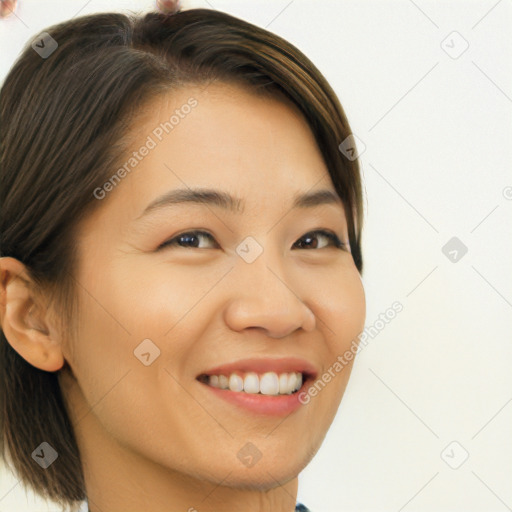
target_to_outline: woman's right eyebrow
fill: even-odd
[[[150,203],[136,219],[136,221],[155,211],[174,206],[188,203],[201,204],[208,206],[213,206],[237,213],[243,213],[244,209],[244,200],[233,196],[227,192],[220,190],[205,188],[188,188],[184,189],[175,189],[167,192]],[[343,209],[342,201],[336,193],[328,189],[320,189],[309,192],[298,193],[294,197],[291,208],[311,208],[324,205],[337,205]]]

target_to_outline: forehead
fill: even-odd
[[[249,213],[254,206],[258,212],[266,208],[284,207],[292,203],[298,192],[304,192],[318,188],[334,190],[322,157],[310,128],[298,108],[289,101],[257,95],[239,86],[215,83],[207,86],[186,87],[157,97],[142,108],[131,125],[129,136],[131,142],[125,161],[138,158],[133,153],[141,153],[144,147],[151,147],[109,194],[104,209],[113,208],[121,211],[124,219],[136,219],[155,198],[173,189],[201,188],[220,189],[244,199],[245,211]]]
[[[290,101],[260,96],[238,86],[216,83],[203,88],[184,88],[157,99],[146,107],[143,119],[135,124],[134,131],[139,137],[139,142],[143,143],[146,137],[162,127],[164,131],[159,141],[156,137],[157,146],[139,167],[146,170],[164,163],[192,180],[201,179],[201,185],[216,185],[222,180],[234,179],[238,182],[261,182],[268,178],[276,185],[282,180],[288,184],[291,176],[298,185],[301,180],[312,185],[311,179],[325,169],[322,156],[306,121],[296,106]],[[187,107],[193,101],[195,106]],[[171,121],[171,128],[166,121]]]

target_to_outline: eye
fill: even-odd
[[[338,236],[334,233],[330,231],[324,230],[317,230],[306,233],[297,243],[301,245],[300,249],[311,247],[314,249],[318,249],[318,242],[314,242],[320,237],[323,237],[329,241],[332,246],[333,244],[335,248],[346,250],[346,244],[340,240]],[[307,242],[302,243],[303,239]],[[313,242],[310,241],[313,240]]]
[[[189,232],[181,233],[175,237],[165,242],[158,247],[158,250],[168,247],[176,246],[181,247],[198,248],[198,240],[202,238],[206,238],[214,242],[217,247],[219,247],[212,235],[206,232],[202,231],[191,231]]]
[[[214,243],[213,247],[201,247],[204,249],[219,247],[213,236],[209,233],[204,231],[191,231],[182,233],[167,241],[161,244],[157,250],[160,250],[169,247],[199,248],[199,241],[202,237]],[[295,243],[299,245],[299,249],[311,248],[316,249],[325,247],[320,247],[317,240],[322,237],[328,241],[326,246],[330,245],[340,249],[346,250],[346,244],[340,240],[336,234],[330,231],[324,230],[317,230],[306,233]]]

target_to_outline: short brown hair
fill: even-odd
[[[317,142],[336,190],[345,205],[351,251],[356,268],[362,273],[361,234],[363,215],[359,162],[344,157],[337,146],[352,133],[337,96],[321,73],[301,51],[277,35],[225,13],[204,9],[193,9],[172,14],[150,13],[141,16],[111,13],[83,16],[46,29],[59,47],[45,60],[28,44],[10,71],[0,91],[0,256],[11,256],[24,264],[37,287],[54,301],[61,315],[63,329],[68,329],[72,322],[76,304],[75,273],[77,261],[75,234],[77,223],[101,203],[94,198],[93,191],[107,180],[127,147],[122,142],[130,121],[142,104],[158,95],[188,85],[204,84],[212,81],[237,82],[258,93],[287,96],[301,110]],[[79,451],[56,373],[39,370],[28,363],[12,348],[0,329],[0,452],[25,484],[41,495],[68,507],[87,498]],[[42,441],[47,441],[59,454],[57,461],[45,470],[32,462],[30,455]]]

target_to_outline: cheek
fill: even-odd
[[[180,292],[176,290],[176,313],[169,301],[169,291],[174,287],[162,283],[152,288],[151,299],[147,296],[140,300],[137,294],[143,293],[134,282],[118,286],[116,292],[119,306],[116,310],[113,293],[92,298],[89,294],[83,293],[79,326],[79,340],[73,348],[73,369],[80,389],[70,393],[74,406],[74,415],[81,430],[92,439],[104,442],[103,434],[95,434],[105,431],[136,452],[147,455],[165,465],[187,468],[186,455],[194,452],[196,442],[190,427],[205,424],[211,430],[210,418],[180,383],[185,381],[183,374],[187,365],[188,340],[197,336],[193,314],[184,318],[166,337],[165,333],[183,317],[184,302],[179,303]],[[143,339],[152,339],[161,353],[146,367],[134,353]],[[199,459],[202,454],[196,453],[194,458]]]
[[[229,264],[212,266],[198,260],[197,265],[182,266],[173,261],[162,258],[149,263],[122,265],[112,268],[107,278],[112,291],[102,294],[111,311],[115,311],[117,319],[135,336],[149,337],[148,333],[162,337],[176,326],[186,324],[188,314],[193,310],[200,307],[210,299],[209,292],[230,268]],[[189,255],[188,260],[193,262],[193,255]]]
[[[84,398],[85,403],[96,411],[96,404],[110,401],[107,397],[115,395],[114,389],[122,387],[126,383],[128,374],[142,364],[135,358],[134,349],[143,339],[152,337],[158,330],[135,329],[143,305],[147,302],[136,285],[128,279],[120,280],[111,267],[101,265],[96,272],[81,276],[79,280],[83,285],[79,290],[79,311],[77,328],[78,340],[73,343],[70,362]],[[152,326],[152,317],[147,317],[145,321],[146,325]]]
[[[351,267],[347,265],[336,271],[327,272],[316,280],[315,294],[310,294],[314,304],[309,304],[317,317],[317,329],[322,332],[325,344],[318,349],[322,366],[320,373],[310,389],[311,393],[310,397],[313,407],[308,410],[310,421],[321,421],[322,427],[321,432],[327,429],[334,417],[347,386],[356,355],[359,336],[363,332],[366,316],[366,305],[364,289],[360,276],[355,266]]]
[[[353,340],[357,340],[364,327],[366,316],[366,303],[363,285],[355,265],[353,268],[347,267],[338,272],[332,272],[323,279],[322,293],[317,294],[317,309],[318,313],[317,328],[324,331],[333,357],[340,355],[350,346]]]
[[[90,407],[101,401],[110,402],[104,398],[107,392],[113,395],[121,391],[109,391],[141,380],[130,392],[129,401],[136,402],[139,391],[151,392],[156,390],[163,380],[171,380],[164,385],[173,387],[173,381],[164,370],[164,366],[172,366],[173,373],[180,380],[184,371],[190,341],[199,335],[202,323],[191,320],[198,309],[194,307],[208,291],[218,278],[211,274],[205,279],[190,272],[173,272],[172,277],[159,265],[136,269],[132,265],[129,269],[111,266],[105,269],[91,280],[80,280],[85,284],[79,293],[80,310],[78,328],[79,342],[73,344],[70,354],[70,362],[82,389],[83,394]],[[144,356],[147,352],[146,362],[150,361],[149,366],[144,364]]]
[[[329,279],[325,280],[324,290],[315,312],[318,316],[317,323],[318,329],[323,332],[325,340],[325,351],[322,363],[322,372],[317,378],[325,383],[325,390],[322,383],[317,386],[320,391],[323,409],[329,418],[333,417],[337,409],[347,385],[356,355],[360,335],[363,331],[366,317],[366,303],[363,285],[356,266],[344,268],[339,272],[331,272]]]

